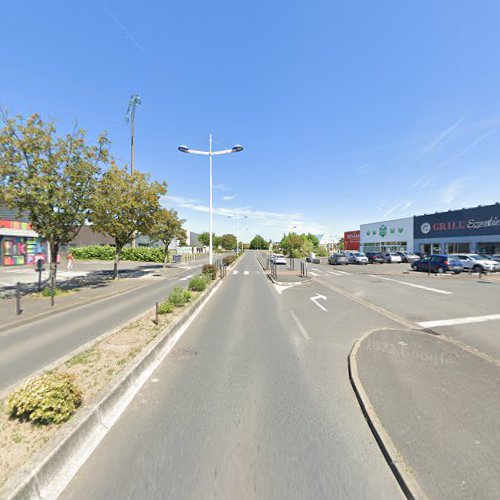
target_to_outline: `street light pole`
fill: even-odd
[[[213,138],[211,133],[209,139],[209,151],[193,150],[184,145],[178,147],[178,150],[184,153],[186,153],[209,156],[210,175],[209,186],[209,263],[213,265],[213,240],[212,235],[213,217],[212,194],[212,174],[213,166],[212,157],[218,155],[240,152],[244,149],[241,145],[235,145],[233,148],[226,150],[213,151],[212,146]]]
[[[237,235],[236,233],[237,245],[236,250],[237,256],[239,253],[239,232],[241,228],[241,224],[237,225],[236,229]],[[248,218],[248,216],[244,215],[246,216],[226,216],[229,218],[235,220],[242,220]]]

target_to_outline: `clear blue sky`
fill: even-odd
[[[136,167],[170,183],[166,206],[177,208],[191,230],[200,231],[208,229],[208,159],[182,154],[175,150],[179,144],[206,149],[210,131],[222,147],[241,143],[245,152],[214,159],[215,232],[234,231],[235,224],[224,215],[245,213],[246,240],[256,232],[276,240],[294,224],[301,231],[340,233],[368,222],[500,201],[499,153],[500,125],[500,3],[496,0],[397,0],[250,2],[221,1],[203,2],[128,1],[45,2],[31,1],[6,3],[2,8],[0,84],[0,104],[12,113],[38,112],[57,121],[63,131],[75,120],[93,136],[106,129],[113,143],[113,153],[123,165],[129,161],[129,131],[123,119],[131,93],[140,93],[143,102],[136,117]]]

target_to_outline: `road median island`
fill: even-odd
[[[83,403],[65,424],[59,425],[51,423],[52,411],[44,425],[40,425],[40,412],[44,420],[44,401],[31,415],[26,409],[33,401],[15,407],[18,419],[12,410],[12,399],[7,398],[2,403],[0,415],[0,498],[51,498],[56,496],[97,445],[153,371],[161,362],[204,305],[222,283],[221,279],[212,280],[210,276],[203,275],[192,279],[189,285],[194,291],[176,287],[159,307],[160,313],[157,319],[155,308],[131,321],[128,325],[110,332],[100,338],[90,346],[78,349],[44,374],[68,375],[81,393]],[[23,390],[40,387],[39,375],[21,386]],[[39,393],[32,390],[35,401]]]
[[[278,285],[285,286],[293,284],[306,283],[312,281],[312,277],[302,277],[299,273],[300,269],[290,270],[285,265],[281,265],[277,266],[277,279],[271,275],[271,271],[267,267],[267,258],[259,256],[255,256],[257,260],[261,266],[265,274],[269,280],[273,283]]]
[[[477,353],[441,336],[414,330],[385,329],[371,332],[356,342],[349,357],[349,370],[351,381],[365,416],[386,458],[407,496],[415,498],[496,498],[500,489],[500,435],[498,431],[498,416],[500,412],[500,366],[495,360],[489,361]]]

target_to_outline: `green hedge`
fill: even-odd
[[[163,262],[164,258],[164,252],[162,248],[154,247],[156,248],[142,247],[135,248],[129,247],[124,247],[121,253],[121,259],[125,260],[147,262]],[[115,256],[115,248],[108,245],[103,246],[96,245],[81,247],[70,249],[76,259],[89,260],[114,260]]]

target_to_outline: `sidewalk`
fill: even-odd
[[[415,480],[428,498],[434,499],[497,498],[500,490],[500,434],[498,430],[498,417],[500,413],[500,364],[474,353],[438,336],[416,331],[382,330],[368,335],[355,347],[351,356],[352,379],[360,399],[367,398],[362,404],[370,422],[389,453],[390,458],[409,485]]]
[[[13,297],[0,300],[0,316],[2,320],[0,324],[0,331],[4,331],[42,318],[53,314],[112,296],[116,296],[126,292],[144,287],[159,279],[174,276],[185,270],[185,266],[175,267],[170,265],[165,270],[159,269],[152,274],[140,273],[134,273],[130,269],[120,273],[121,279],[113,280],[107,275],[95,275],[90,279],[87,275],[85,283],[73,279],[70,287],[67,281],[65,287],[58,283],[61,288],[75,291],[55,297],[55,305],[51,307],[51,297],[32,296],[28,295],[21,298],[22,315],[16,315],[16,301]]]

